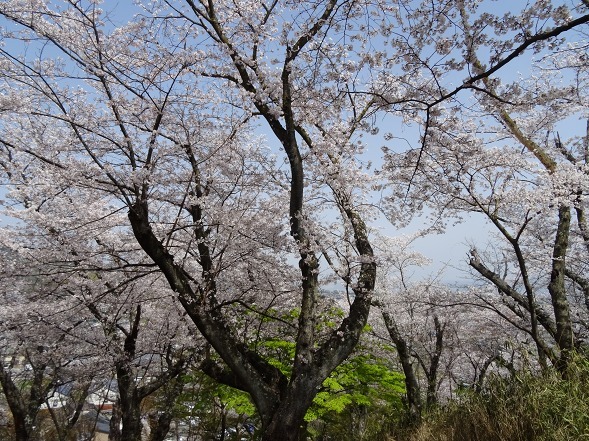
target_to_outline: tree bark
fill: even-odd
[[[5,370],[1,362],[0,365],[0,378],[4,394],[11,412],[14,426],[15,440],[18,441],[28,441],[31,430],[31,418],[28,418],[26,412],[24,403],[21,396],[18,392],[18,388],[15,386],[9,373],[5,371]]]
[[[482,392],[487,372],[489,368],[492,364],[494,362],[500,358],[498,354],[496,354],[486,359],[479,372],[475,379],[475,383],[474,388],[475,392],[480,393]]]
[[[438,401],[437,391],[438,381],[438,375],[439,365],[443,349],[443,342],[445,326],[441,324],[437,315],[434,315],[435,338],[436,337],[434,353],[431,357],[429,369],[426,372],[428,382],[426,403],[428,408],[434,406]]]
[[[33,374],[27,396],[24,393],[15,383],[9,371],[5,368],[3,363],[0,362],[0,383],[13,419],[15,435],[15,441],[29,441],[33,435],[33,430],[40,407],[44,403],[48,393],[55,385],[55,379],[51,378],[47,382],[46,373],[46,365],[37,365],[30,363],[33,370]]]
[[[406,340],[402,337],[394,320],[388,312],[382,310],[382,315],[388,332],[391,339],[395,345],[403,371],[405,378],[407,405],[407,409],[409,417],[412,423],[418,423],[421,418],[421,414],[423,405],[421,397],[421,392],[420,388],[412,361],[409,347]]]
[[[176,376],[169,384],[170,387],[168,387],[164,390],[165,396],[164,402],[165,408],[160,410],[159,413],[150,420],[150,430],[149,441],[164,441],[170,429],[171,423],[174,417],[174,404],[184,389],[184,382],[180,376]]]
[[[568,300],[566,295],[565,282],[566,254],[568,245],[571,217],[570,208],[562,205],[559,209],[559,219],[553,252],[551,278],[548,288],[550,294],[556,321],[556,334],[555,339],[560,350],[560,356],[556,367],[565,377],[566,375],[570,358],[574,349],[574,341]]]
[[[124,349],[123,357],[116,362],[116,371],[119,394],[118,402],[116,407],[120,410],[120,418],[121,428],[119,437],[117,441],[141,441],[143,425],[141,418],[141,405],[144,399],[175,378],[183,371],[187,360],[181,357],[175,363],[168,359],[168,366],[166,371],[160,373],[159,377],[141,386],[137,385],[132,364],[136,357],[136,344],[139,333],[139,328],[141,321],[141,305],[138,305],[132,321],[131,328],[127,333],[123,343]],[[172,417],[171,410],[174,401],[183,388],[174,388],[169,401],[170,412],[162,414],[156,426],[156,435],[161,437],[153,439],[163,439],[168,431]]]
[[[121,431],[121,424],[122,414],[119,401],[117,401],[113,406],[111,418],[109,424],[109,434],[108,441],[121,441],[122,434]]]

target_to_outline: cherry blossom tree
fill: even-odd
[[[462,2],[318,1],[238,1],[188,0],[181,2],[154,1],[137,9],[137,14],[122,20],[119,10],[101,9],[96,2],[3,2],[0,13],[6,20],[0,67],[2,123],[0,137],[2,167],[11,186],[12,215],[37,229],[36,241],[61,255],[45,257],[89,271],[154,270],[164,276],[188,316],[219,357],[212,355],[200,366],[212,377],[249,393],[259,413],[263,440],[297,439],[302,421],[318,389],[331,372],[352,353],[368,317],[377,275],[369,227],[373,216],[371,193],[382,181],[367,164],[362,134],[376,134],[375,119],[381,110],[425,124],[423,153],[440,107],[463,91],[484,89],[484,81],[529,48],[535,48],[588,21],[581,7],[571,12],[541,2],[524,8],[523,21],[481,13],[476,2],[466,8]],[[296,331],[296,350],[288,377],[254,349],[249,331],[279,320],[274,309],[300,307]],[[467,72],[471,64],[447,57],[449,48],[458,53],[471,38],[469,28],[459,24],[461,11],[478,13],[476,36],[492,47],[490,67]],[[350,298],[349,312],[329,334],[317,334],[321,287],[337,282]],[[456,72],[469,73],[456,87],[443,87],[440,80],[453,81]]]
[[[509,308],[527,323],[520,324],[535,342],[540,363],[545,367],[547,359],[565,373],[571,352],[579,348],[586,332],[584,324],[587,311],[570,305],[574,284],[582,290],[586,246],[584,217],[586,184],[585,158],[586,136],[577,130],[567,138],[559,130],[566,124],[570,128],[576,118],[586,119],[586,67],[578,61],[587,46],[582,29],[565,37],[553,35],[549,44],[538,44],[532,30],[551,24],[543,33],[552,33],[573,23],[572,14],[587,7],[581,4],[573,10],[540,2],[526,8],[519,16],[509,13],[500,20],[488,23],[495,34],[515,32],[513,41],[499,44],[497,37],[482,30],[487,16],[461,6],[453,9],[453,16],[461,29],[461,36],[448,47],[449,56],[461,51],[454,63],[462,69],[466,68],[480,82],[472,84],[474,93],[467,102],[458,98],[445,101],[446,108],[428,107],[422,144],[419,149],[400,156],[393,153],[388,161],[392,182],[409,183],[410,209],[427,205],[435,210],[437,216],[459,216],[464,213],[482,213],[501,237],[494,262],[488,254],[473,248],[469,265],[482,277],[494,285]],[[536,59],[530,60],[529,73],[514,79],[497,70],[514,52],[508,52],[519,42],[535,47]],[[543,300],[547,295],[552,300],[549,308]],[[576,225],[572,223],[572,213],[576,213]]]
[[[55,439],[64,440],[77,431],[82,409],[94,371],[84,369],[90,353],[87,345],[68,334],[81,325],[79,316],[72,320],[72,315],[60,308],[58,299],[48,300],[54,287],[33,274],[28,274],[14,259],[14,254],[2,250],[3,269],[0,273],[1,298],[3,306],[0,316],[0,337],[1,345],[0,382],[8,407],[12,424],[14,438],[20,441],[34,439],[48,429],[55,430]],[[70,393],[68,403],[59,402],[59,407],[65,406],[68,410],[67,422],[60,421],[57,412],[51,404],[51,398],[66,387]],[[59,323],[63,331],[51,323]],[[15,270],[20,276],[15,278]],[[47,308],[52,310],[46,314]]]
[[[109,364],[116,379],[118,396],[113,408],[110,439],[123,441],[141,439],[143,429],[142,414],[142,404],[157,391],[166,385],[170,385],[166,399],[172,405],[181,392],[182,381],[177,381],[177,377],[186,373],[198,347],[198,339],[187,340],[187,328],[177,307],[173,302],[166,302],[157,298],[155,286],[147,291],[153,297],[147,300],[144,294],[137,298],[133,295],[133,291],[138,291],[142,294],[147,293],[144,279],[141,288],[134,286],[111,292],[117,297],[124,299],[124,303],[118,302],[106,303],[104,297],[98,301],[87,301],[86,306],[95,320],[96,328],[102,328],[108,352]],[[152,438],[157,439],[156,434],[162,438],[167,434],[171,419],[159,418],[150,426]]]
[[[416,277],[415,272],[429,263],[428,259],[411,249],[411,243],[427,234],[424,230],[411,235],[392,238],[381,238],[376,248],[382,274],[375,290],[382,320],[372,319],[378,334],[389,339],[396,349],[398,361],[405,376],[406,394],[405,405],[410,423],[418,423],[424,410],[430,409],[452,397],[454,391],[466,386],[481,389],[488,371],[502,371],[504,366],[528,350],[523,332],[514,332],[510,325],[519,323],[519,317],[510,311],[498,311],[488,301],[489,293],[485,287],[474,286],[458,288],[443,284],[438,280],[442,275]]]
[[[276,107],[257,103],[282,143],[290,164],[287,170],[246,131],[252,108],[240,112],[239,90],[219,89],[215,82],[195,82],[195,70],[214,57],[209,53],[189,50],[194,30],[184,24],[171,35],[168,21],[151,27],[139,19],[108,34],[96,5],[38,5],[32,8],[5,4],[1,13],[23,28],[20,38],[35,34],[72,63],[51,62],[42,51],[37,61],[6,53],[4,77],[14,93],[5,104],[12,109],[3,137],[6,168],[15,185],[11,198],[21,203],[23,222],[36,216],[35,227],[47,234],[43,240],[56,240],[65,254],[76,257],[77,265],[93,266],[95,258],[110,263],[109,250],[124,248],[129,232],[146,255],[136,261],[131,251],[117,266],[155,264],[165,276],[185,310],[230,370],[210,359],[202,367],[213,377],[249,392],[259,412],[267,439],[283,439],[285,432],[294,438],[321,381],[351,352],[366,321],[375,274],[365,223],[357,212],[350,193],[337,185],[328,205],[341,208],[345,225],[332,233],[352,237],[353,268],[347,273],[356,296],[349,317],[318,347],[314,337],[319,287],[319,267],[311,208],[303,213],[305,176],[294,114],[283,123]],[[239,311],[248,310],[261,315],[282,297],[288,299],[297,288],[301,308],[296,356],[290,380],[247,345],[235,330]],[[351,133],[342,133],[341,152],[319,151],[309,165],[310,170],[328,160],[337,179],[338,169],[353,166],[354,145],[347,142]],[[315,18],[312,10],[310,19],[319,21],[310,34],[302,33],[292,60],[322,28],[323,17],[331,16],[336,4],[331,4]],[[308,191],[311,202],[326,194],[323,176]],[[293,269],[283,254],[294,252],[300,255],[300,274],[293,277]],[[128,211],[128,227],[118,223],[120,210]],[[72,86],[73,79],[84,78],[84,85]],[[221,110],[226,99],[235,111]],[[287,65],[283,86],[290,87]],[[288,96],[284,109],[293,112]],[[36,121],[27,116],[39,113]]]
[[[186,371],[197,349],[198,339],[189,335],[189,329],[178,303],[170,301],[170,292],[160,278],[121,269],[110,273],[71,268],[67,271],[58,261],[43,260],[40,268],[38,262],[24,260],[22,253],[18,259],[5,259],[6,265],[1,274],[5,289],[3,294],[2,337],[5,346],[0,380],[12,414],[18,439],[33,439],[35,433],[48,426],[40,420],[39,410],[43,407],[55,426],[55,439],[64,440],[80,429],[76,425],[86,407],[85,402],[90,391],[115,378],[118,398],[114,404],[111,438],[117,440],[140,440],[143,428],[141,406],[145,399]],[[58,410],[49,404],[51,396],[66,387],[74,392],[63,397]],[[169,428],[169,420],[160,418],[151,428],[154,433],[166,433]],[[43,250],[31,247],[24,253],[39,257],[43,255]],[[50,262],[57,266],[54,273],[43,274]],[[172,403],[182,389],[170,388],[177,392],[167,397]],[[72,409],[64,420],[62,413],[63,407]]]

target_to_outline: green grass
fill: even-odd
[[[577,357],[571,365],[568,379],[564,380],[555,370],[538,376],[530,372],[522,372],[511,378],[492,377],[485,388],[480,394],[473,391],[466,391],[456,400],[439,409],[424,416],[422,424],[408,433],[391,438],[397,441],[528,441],[569,440],[573,441],[589,440],[589,359]]]

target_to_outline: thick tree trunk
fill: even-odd
[[[111,441],[141,441],[141,437],[143,425],[141,419],[141,405],[142,399],[138,395],[135,386],[130,387],[124,384],[118,377],[119,389],[119,398],[113,410],[113,415],[111,419],[111,428],[112,436],[108,438]]]
[[[304,417],[306,410],[301,415],[299,409],[286,409],[276,413],[271,424],[267,427],[263,429],[262,441],[300,441],[301,437],[301,433],[304,423]]]
[[[262,441],[300,441],[300,436],[301,426],[303,422],[302,419],[299,423],[293,424],[286,422],[283,424],[277,424],[272,426],[265,430],[262,436]]]
[[[14,427],[15,441],[28,441],[30,436],[30,429],[32,425],[30,422],[30,418],[28,418],[20,397],[18,393],[18,389],[14,384],[9,374],[4,369],[1,362],[0,365],[0,379],[3,391],[12,415]]]
[[[138,397],[131,393],[130,396],[122,397],[120,401],[121,405],[121,416],[122,428],[120,441],[141,441],[141,437],[142,427],[140,407],[141,401]],[[124,394],[121,390],[121,396]]]
[[[150,430],[149,441],[164,441],[170,429],[171,423],[173,419],[173,413],[170,411],[164,411],[163,413],[155,417],[150,422]]]
[[[121,421],[122,415],[119,402],[116,402],[113,407],[112,414],[109,425],[109,434],[108,441],[121,441]]]
[[[16,414],[12,413],[14,426],[15,437],[15,441],[30,441],[32,429],[31,431],[32,424],[27,423],[27,417],[19,412]]]
[[[121,414],[121,419],[122,427],[120,441],[141,441],[141,430],[142,428],[140,406],[143,397],[139,396],[138,391],[138,387],[135,382],[133,371],[130,365],[136,354],[136,343],[138,336],[141,319],[141,306],[139,305],[132,320],[132,324],[128,333],[124,341],[124,357],[116,363],[116,370],[119,393],[119,403]]]

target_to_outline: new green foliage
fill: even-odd
[[[337,368],[329,378],[324,381],[323,388],[317,395],[311,408],[306,415],[306,421],[312,421],[322,417],[331,412],[339,413],[345,410],[348,405],[383,407],[381,406],[401,408],[401,396],[405,392],[402,374],[391,369],[385,360],[369,355],[359,355],[352,358]]]

